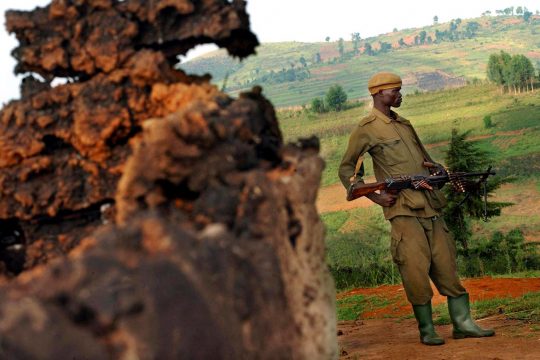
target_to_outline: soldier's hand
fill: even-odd
[[[394,205],[396,201],[397,197],[397,195],[383,192],[381,194],[375,193],[369,194],[367,197],[374,202],[383,207],[389,207]]]

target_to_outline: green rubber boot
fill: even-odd
[[[416,319],[418,323],[418,327],[420,332],[420,340],[422,344],[429,345],[441,345],[445,343],[444,341],[435,331],[432,319],[432,311],[431,302],[426,303],[428,304],[422,305],[413,305],[413,311]]]
[[[491,329],[483,329],[476,324],[472,318],[470,312],[469,299],[469,295],[467,293],[457,297],[448,297],[448,306],[449,312],[453,325],[453,339],[461,339],[469,337],[473,337],[473,338],[494,336],[495,332]]]

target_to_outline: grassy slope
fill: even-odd
[[[258,54],[238,63],[231,62],[223,51],[212,53],[182,65],[188,72],[202,73],[209,72],[215,74],[215,82],[220,85],[226,73],[231,72],[227,81],[227,88],[234,94],[247,87],[238,84],[254,78],[257,68],[261,74],[270,70],[279,71],[283,68],[289,69],[292,63],[299,67],[299,59],[302,55],[307,59],[312,77],[307,80],[277,84],[263,84],[265,93],[277,106],[284,106],[308,104],[313,98],[323,96],[331,84],[340,83],[348,93],[349,98],[360,98],[368,95],[365,86],[370,75],[377,71],[392,70],[406,76],[413,73],[441,70],[456,76],[464,76],[468,78],[485,78],[485,66],[489,54],[503,50],[513,53],[523,53],[530,57],[535,63],[540,61],[539,41],[540,27],[540,18],[527,25],[516,17],[483,17],[472,20],[479,22],[482,26],[476,38],[429,45],[411,46],[393,50],[383,55],[373,56],[359,55],[342,63],[328,64],[328,60],[338,56],[336,43],[305,43],[295,42],[267,43],[258,48]],[[385,34],[366,40],[375,45],[380,41],[396,44],[400,38],[404,38],[406,42],[423,30],[434,38],[435,29],[442,31],[448,29],[448,24],[405,30],[394,33]],[[322,54],[323,64],[314,64],[312,60],[317,52]],[[352,47],[351,42],[346,42],[346,51],[350,51]],[[467,21],[463,21],[459,29],[466,27]],[[405,91],[414,92],[415,88],[411,86]]]

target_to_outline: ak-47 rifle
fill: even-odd
[[[492,171],[491,166],[484,172],[461,172],[449,173],[443,169],[439,171],[434,175],[404,175],[396,177],[391,177],[380,182],[364,184],[365,183],[356,183],[351,185],[347,192],[347,200],[351,201],[360,197],[368,195],[378,190],[387,192],[396,193],[404,189],[425,189],[430,190],[441,187],[446,183],[450,182],[456,191],[462,192],[466,192],[468,188],[466,179],[471,178],[480,178],[476,184],[485,183],[490,175],[495,175],[496,173]],[[426,166],[431,167],[436,166],[430,163],[425,163]]]

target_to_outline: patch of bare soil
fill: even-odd
[[[480,320],[479,324],[484,327],[496,329],[496,336],[488,338],[455,340],[451,337],[452,325],[438,326],[437,331],[445,340],[447,344],[440,346],[426,346],[420,343],[416,322],[412,319],[397,321],[393,319],[381,319],[365,321],[345,322],[338,324],[338,334],[343,334],[337,338],[340,346],[340,359],[398,359],[402,360],[413,359],[437,359],[489,360],[536,359],[540,358],[540,335],[533,327],[518,321],[508,320],[501,316],[497,316]]]
[[[319,191],[316,204],[319,213],[323,213],[339,211],[348,210],[360,207],[363,208],[374,205],[374,203],[365,197],[360,198],[353,201],[346,201],[346,191],[342,184],[335,184],[326,187],[320,188]]]
[[[540,334],[534,326],[520,321],[508,320],[503,315],[477,320],[481,326],[496,329],[496,336],[491,338],[455,340],[451,338],[452,325],[437,326],[438,333],[446,339],[446,345],[436,347],[430,347],[420,344],[415,320],[395,318],[411,313],[411,306],[407,303],[402,286],[396,285],[365,289],[356,289],[338,296],[344,297],[356,294],[371,296],[376,295],[385,299],[391,303],[380,310],[362,314],[359,320],[338,323],[338,339],[342,359],[417,359],[421,358],[438,359],[540,359]],[[483,278],[463,280],[464,285],[470,293],[472,301],[501,297],[518,297],[529,292],[540,291],[540,278],[518,279],[495,279],[487,277]],[[435,295],[432,300],[434,306],[447,301],[434,290]]]

